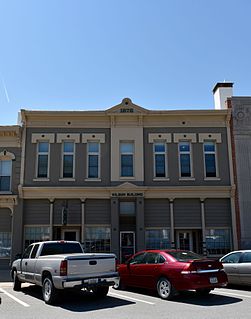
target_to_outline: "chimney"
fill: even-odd
[[[231,82],[218,82],[213,89],[215,108],[216,109],[227,109],[226,101],[228,97],[229,98],[232,97],[233,93],[233,83]]]

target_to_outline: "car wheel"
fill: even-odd
[[[13,290],[16,291],[20,291],[21,289],[21,282],[18,277],[17,275],[17,271],[14,271],[13,274]]]
[[[196,293],[202,296],[206,296],[210,293],[211,289],[198,289],[197,288]]]
[[[57,290],[54,286],[53,282],[52,282],[51,278],[47,277],[46,277],[43,282],[42,290],[43,298],[46,304],[53,304],[56,300],[58,295]]]
[[[95,297],[99,298],[103,298],[108,294],[109,288],[108,286],[102,286],[98,287],[94,287],[92,290],[95,296]]]
[[[157,285],[157,292],[160,298],[167,300],[171,300],[175,293],[175,291],[170,281],[167,279],[163,277],[159,279]]]

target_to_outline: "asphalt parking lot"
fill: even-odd
[[[24,284],[21,292],[16,292],[12,290],[12,283],[6,282],[0,284],[0,296],[2,300],[0,307],[0,318],[5,319],[18,318],[22,319],[59,318],[74,318],[111,319],[116,318],[130,319],[134,318],[140,319],[157,318],[188,318],[197,319],[213,318],[222,318],[245,319],[250,317],[251,309],[251,289],[236,288],[216,289],[207,297],[202,297],[198,296],[193,292],[188,292],[177,297],[172,301],[165,301],[160,299],[156,294],[139,290],[116,290],[110,288],[107,298],[101,299],[97,299],[90,293],[84,291],[64,293],[58,303],[53,306],[46,305],[42,299],[41,288],[33,285]]]

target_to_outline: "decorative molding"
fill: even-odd
[[[174,135],[174,143],[179,143],[181,141],[191,141],[192,143],[196,143],[197,141],[196,133],[176,133],[172,134]]]
[[[0,160],[15,160],[15,155],[13,153],[9,152],[5,149],[5,151],[4,149],[1,153],[0,151]]]
[[[89,134],[83,133],[82,136],[82,143],[88,143],[88,141],[99,141],[101,143],[105,143],[105,134],[95,133],[87,133]]]
[[[166,143],[171,143],[171,133],[163,133],[159,132],[161,133],[149,133],[148,136],[148,142],[150,143],[154,143],[156,141],[164,141]]]
[[[32,143],[37,143],[39,141],[48,141],[50,143],[55,143],[55,134],[53,133],[32,133]]]
[[[203,143],[206,140],[212,140],[216,142],[217,143],[222,143],[222,140],[221,133],[199,133],[199,143]]]
[[[59,133],[58,132],[57,137],[56,143],[62,143],[62,141],[68,141],[66,140],[74,141],[76,143],[80,143],[80,134],[78,133]]]

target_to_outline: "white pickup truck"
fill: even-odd
[[[80,243],[73,241],[47,241],[30,244],[21,257],[12,263],[11,274],[14,283],[13,288],[16,292],[21,290],[21,284],[25,282],[35,284],[41,286],[44,301],[48,304],[53,304],[57,299],[59,292],[65,289],[70,288],[82,289],[85,288],[92,291],[97,297],[104,297],[108,294],[109,286],[113,285],[118,279],[118,274],[116,271],[116,255],[109,253],[84,253]]]

